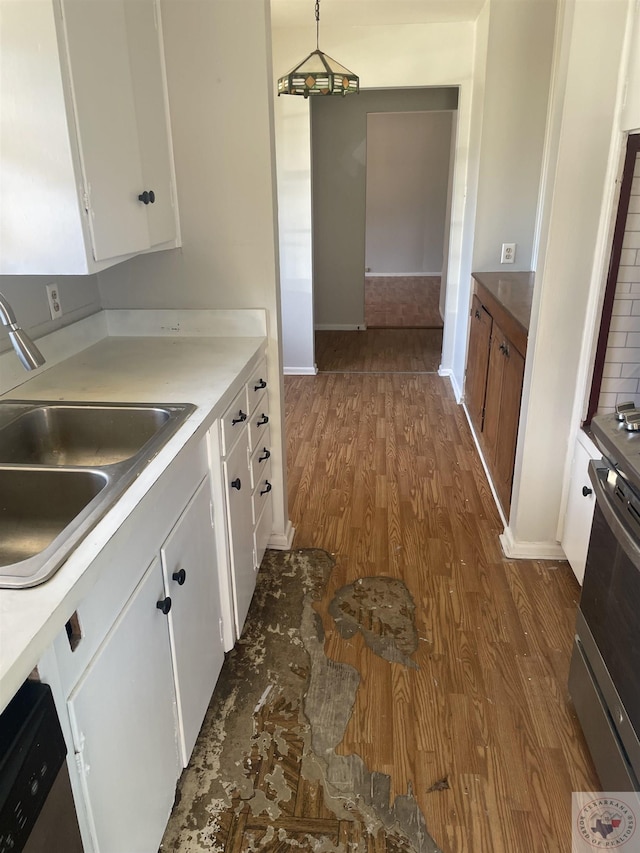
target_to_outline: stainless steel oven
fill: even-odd
[[[628,415],[628,421],[614,415],[597,416],[592,422],[593,435],[603,455],[602,461],[591,461],[589,473],[596,499],[582,590],[576,623],[576,631],[569,678],[569,690],[599,776],[602,789],[609,791],[640,791],[640,429],[640,419],[633,412]]]

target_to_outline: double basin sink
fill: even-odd
[[[0,400],[0,588],[17,588],[34,586],[50,578],[62,565],[71,552],[99,521],[194,410],[194,405],[69,403]]]

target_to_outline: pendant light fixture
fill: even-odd
[[[359,92],[359,77],[354,74],[319,49],[319,8],[320,0],[315,0],[316,40],[316,50],[309,54],[306,58],[278,80],[278,94],[302,95],[306,98],[310,95],[344,95]]]

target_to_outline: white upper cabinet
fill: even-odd
[[[140,252],[179,245],[158,4],[156,0],[33,0],[26,3],[0,0],[1,75],[0,202],[0,274],[79,274],[95,272]]]

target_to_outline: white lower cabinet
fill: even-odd
[[[166,617],[156,605],[165,599],[160,561],[156,557],[151,564],[90,665],[69,697],[68,704],[75,749],[95,851],[102,853],[146,853],[157,850],[173,804],[175,784],[181,769],[177,738],[175,695]]]
[[[262,357],[233,398],[219,422],[219,428],[210,432],[210,459],[214,469],[217,459],[221,459],[220,476],[222,499],[226,510],[224,519],[228,535],[229,586],[232,603],[235,636],[226,640],[229,648],[242,631],[255,588],[259,566],[272,530],[272,509],[271,484],[268,479],[270,469],[269,404],[266,362]]]
[[[585,568],[590,534],[595,504],[595,499],[588,473],[589,461],[593,458],[600,458],[601,454],[587,435],[581,432],[575,443],[561,545],[578,581],[582,584]]]
[[[211,524],[210,485],[207,477],[201,485],[161,549],[161,555],[166,595],[172,600],[168,617],[176,690],[182,763],[185,767],[189,760],[224,660],[220,601],[213,529]]]
[[[248,435],[246,425],[233,449],[224,462],[224,470],[232,575],[232,585],[237,636],[241,634],[256,584],[256,574],[253,556],[253,529],[250,474],[248,460]]]
[[[96,584],[78,607],[69,625],[76,641],[64,630],[54,642],[59,706],[66,707],[73,741],[68,747],[76,756],[77,778],[73,783],[86,853],[149,853],[158,849],[173,805],[177,779],[190,757],[224,660],[217,555],[205,441],[183,450],[95,559],[102,571]]]

